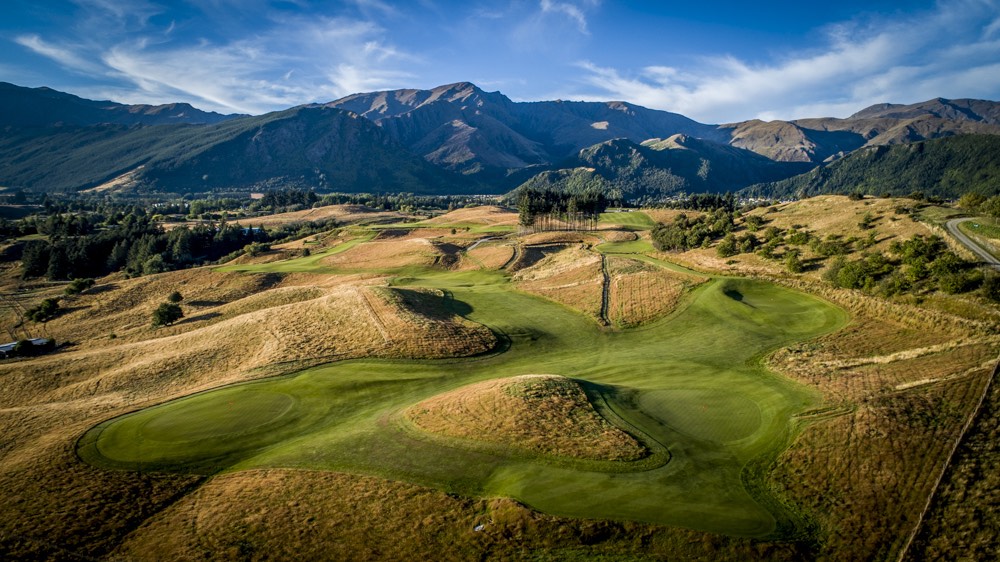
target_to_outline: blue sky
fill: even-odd
[[[709,124],[744,120],[846,115],[878,102],[910,103],[935,97],[1000,99],[1000,0],[898,1],[780,2],[553,0],[466,1],[438,0],[340,0],[4,0],[0,9],[0,80],[26,86],[46,86],[94,99],[110,99],[125,103],[164,103],[183,100],[206,110],[257,114],[304,103],[328,101],[356,92],[401,88],[422,88],[468,80],[489,91],[499,90],[515,100],[623,100],[654,108],[677,112]]]

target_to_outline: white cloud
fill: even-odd
[[[560,13],[566,16],[575,22],[580,32],[586,35],[589,35],[587,20],[585,15],[582,9],[575,5],[567,2],[559,2],[551,0],[540,0],[540,6],[543,13]]]
[[[896,22],[882,22],[876,26],[861,26],[848,22],[827,28],[827,42],[809,53],[792,53],[783,59],[767,64],[752,64],[731,55],[703,59],[692,69],[652,65],[633,71],[604,67],[586,61],[578,65],[586,72],[579,79],[586,89],[581,97],[588,99],[615,97],[655,108],[679,112],[704,122],[728,122],[754,117],[787,119],[825,115],[845,116],[871,104],[888,101],[906,104],[934,97],[990,96],[1000,86],[1000,39],[993,39],[998,23],[987,23],[996,15],[998,2],[970,0],[939,5],[935,11]]]
[[[88,60],[78,53],[78,48],[72,48],[53,44],[46,41],[37,35],[31,34],[15,37],[15,42],[42,56],[49,58],[69,70],[80,73],[91,73],[101,71],[100,66]]]
[[[204,109],[225,112],[258,113],[314,101],[326,101],[363,90],[405,86],[414,76],[403,68],[421,64],[421,60],[386,41],[387,32],[372,21],[338,17],[275,16],[265,20],[267,25],[225,41],[172,39],[169,35],[180,25],[171,20],[159,30],[152,26],[140,33],[131,32],[111,33],[100,40],[75,44],[70,34],[60,43],[46,41],[37,35],[24,35],[15,39],[19,44],[68,68],[92,78],[104,78],[106,84],[89,86],[89,90],[116,93],[118,100],[134,103],[157,103],[164,100],[185,101]],[[105,0],[75,0],[87,3],[95,12],[115,4]],[[118,14],[108,12],[107,18],[117,20]],[[128,95],[128,84],[134,85],[134,91]]]

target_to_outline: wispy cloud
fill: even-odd
[[[1000,88],[1000,72],[996,72],[1000,54],[1000,38],[995,37],[998,27],[994,19],[999,3],[994,0],[971,0],[938,4],[936,10],[901,21],[864,25],[858,22],[847,22],[827,28],[825,45],[808,52],[792,53],[778,62],[754,65],[734,56],[706,57],[689,69],[665,66],[649,66],[634,70],[606,67],[585,60],[578,65],[584,72],[580,79],[583,87],[577,97],[596,99],[611,97],[678,112],[703,121],[724,122],[756,117],[772,119],[822,115],[844,116],[870,104],[886,101],[911,102],[934,97],[986,96]]]
[[[583,10],[576,5],[566,2],[561,2],[550,0],[540,0],[540,6],[543,13],[562,14],[571,19],[577,26],[580,32],[586,35],[589,35],[587,20]]]
[[[79,48],[58,45],[47,42],[37,35],[33,34],[17,36],[15,42],[37,54],[49,58],[71,71],[81,73],[88,73],[99,72],[102,68],[78,54]]]
[[[145,23],[139,32],[113,33],[102,42],[71,43],[73,36],[54,41],[33,34],[17,37],[17,43],[70,69],[93,78],[103,76],[112,80],[103,88],[91,86],[92,89],[118,93],[120,101],[133,102],[156,100],[188,101],[205,109],[227,112],[257,113],[313,101],[325,101],[367,89],[401,87],[414,78],[404,67],[422,63],[419,58],[400,49],[387,41],[387,32],[372,20],[341,17],[313,17],[272,14],[251,30],[227,40],[172,38],[178,25],[173,19],[159,28]],[[114,3],[103,0],[75,0],[88,4],[89,14],[105,13],[106,17],[117,22],[120,15],[113,10]],[[122,98],[121,93],[129,91],[125,84],[134,84],[134,91]],[[378,2],[362,0],[366,6],[377,6]]]

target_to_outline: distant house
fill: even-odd
[[[34,338],[26,341],[38,348],[37,352],[42,353],[43,351],[53,347],[54,341],[48,338]],[[9,342],[11,343],[0,344],[0,359],[5,359],[14,356],[13,353],[19,342]]]

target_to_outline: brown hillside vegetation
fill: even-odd
[[[597,318],[601,313],[603,284],[602,261],[600,256],[578,245],[570,245],[543,257],[532,266],[517,271],[513,279],[519,289],[548,298]],[[536,248],[525,249],[525,254],[532,250],[540,251]]]
[[[302,286],[304,276],[289,276],[285,287],[279,275],[224,274],[201,269],[102,283],[96,293],[81,296],[63,316],[51,322],[48,331],[63,341],[71,338],[76,344],[59,352],[30,360],[11,360],[0,363],[0,428],[5,436],[0,451],[0,488],[6,500],[0,504],[0,535],[4,552],[16,559],[101,555],[126,534],[132,524],[159,510],[199,480],[193,477],[103,471],[82,463],[75,455],[75,438],[101,420],[201,390],[293,370],[320,362],[357,357],[446,357],[482,353],[496,343],[491,331],[447,312],[442,296],[364,286],[372,281],[311,275],[313,286]],[[149,313],[171,287],[181,286],[188,317],[168,328],[149,328]],[[121,331],[122,337],[109,338],[113,330]],[[54,532],[59,542],[49,541]]]
[[[820,524],[823,558],[832,560],[850,557],[845,553],[864,553],[880,560],[898,553],[905,537],[917,523],[917,517],[930,494],[965,421],[970,416],[996,359],[1000,341],[984,326],[977,327],[964,319],[858,295],[853,292],[825,289],[823,293],[854,313],[854,321],[844,330],[779,351],[769,359],[772,367],[823,392],[824,405],[801,417],[806,429],[778,462],[773,476],[777,486],[796,504],[802,506]]]
[[[462,267],[466,269],[478,269],[497,270],[501,268],[511,260],[515,252],[514,246],[508,243],[491,241],[477,245],[466,252]]]
[[[610,321],[619,326],[634,326],[663,317],[675,309],[685,292],[698,283],[703,282],[708,278],[698,279],[687,275],[675,274],[658,267],[633,259],[612,256],[607,258],[608,272],[611,277],[608,314]]]
[[[397,238],[385,238],[358,245],[346,251],[323,258],[322,263],[328,266],[354,270],[359,269],[370,269],[374,270],[397,267],[414,266],[428,266],[436,264],[443,256],[452,255],[433,243],[428,237],[408,234]]]
[[[634,438],[611,424],[594,409],[583,389],[574,380],[555,375],[525,375],[506,379],[499,379],[473,384],[424,401],[405,411],[406,418],[422,430],[439,435],[467,440],[491,443],[535,453],[593,460],[633,460],[641,457],[646,451]]]
[[[512,226],[518,224],[518,216],[516,212],[512,212],[496,206],[485,205],[473,207],[457,209],[442,215],[423,221],[423,224],[440,224],[444,225],[461,224],[476,224],[492,226]]]
[[[508,499],[468,499],[411,484],[372,477],[313,471],[283,470],[253,470],[217,476],[136,529],[112,555],[113,559],[164,560],[302,559],[307,560],[433,560],[462,562],[469,560],[527,560],[547,551],[555,559],[664,559],[693,561],[715,559],[724,551],[734,560],[761,559],[792,562],[808,556],[802,545],[734,538],[630,522],[567,519],[541,514]]]
[[[330,205],[297,211],[264,216],[260,217],[240,219],[241,223],[270,228],[289,224],[302,223],[335,219],[338,223],[377,222],[384,222],[396,220],[404,220],[406,216],[394,211],[377,211],[361,205]]]

